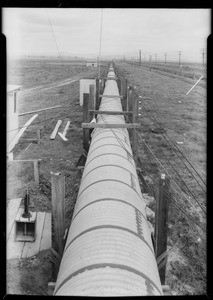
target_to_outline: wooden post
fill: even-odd
[[[134,123],[136,122],[137,104],[137,100],[134,93],[134,91],[132,88],[131,93],[131,100],[130,98],[132,105],[132,114],[131,119],[132,123]],[[137,138],[137,134],[135,129],[132,129],[132,148],[133,156],[136,162],[137,160],[137,149],[138,145],[137,140],[138,140]]]
[[[119,77],[117,80],[117,84],[119,92],[119,95],[121,95],[121,81]]]
[[[127,99],[128,107],[128,111],[132,111],[132,95],[133,93],[132,88],[133,90],[132,86],[129,86],[127,92]],[[132,122],[132,118],[130,118],[131,123]]]
[[[95,109],[98,110],[99,108],[99,101],[100,87],[99,79],[97,77],[96,79],[96,97],[95,101],[96,99],[95,104]]]
[[[167,233],[168,211],[168,205],[170,197],[169,186],[170,188],[170,182],[169,178],[166,177],[165,174],[161,174],[161,176],[159,180],[159,186],[157,190],[156,204],[155,221],[155,251],[156,259],[166,251],[167,251]],[[161,262],[161,268],[159,269],[159,273],[161,281],[161,284],[164,285],[165,284],[165,280],[166,266],[167,256],[165,256],[163,265]]]
[[[38,186],[39,184],[39,161],[37,160],[35,160],[33,161],[34,165],[34,176],[35,182]]]
[[[90,116],[89,115],[89,101],[90,99],[89,94],[85,93],[83,95],[83,122],[89,123]],[[84,149],[86,153],[88,153],[89,147],[89,129],[85,128],[83,128],[83,149]]]
[[[88,114],[90,109],[93,110],[95,109],[95,85],[92,85],[92,83],[89,87],[89,106],[88,110],[89,108],[88,112]],[[90,119],[94,118],[95,115],[91,116],[93,117],[91,118],[90,113],[88,117],[89,118],[89,122],[92,120]]]
[[[51,172],[51,178],[52,200],[52,230],[53,228],[52,237],[52,247],[61,257],[63,253],[63,241],[65,226],[65,210],[64,206],[65,204],[64,198],[65,200],[65,177],[60,173],[55,173]]]
[[[47,111],[45,109],[45,129],[46,127],[47,115]]]
[[[40,129],[37,129],[37,141],[39,145],[41,142],[41,140]]]
[[[125,81],[122,85],[122,89],[123,101],[122,100],[123,104],[123,111],[127,111],[127,79],[125,79]]]

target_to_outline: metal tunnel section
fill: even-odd
[[[159,295],[163,294],[149,228],[147,222],[145,212],[145,202],[142,196],[132,153],[128,131],[126,128],[96,128],[93,132],[90,147],[87,158],[69,231],[61,263],[55,288],[54,295],[104,296],[126,296]],[[101,103],[99,109],[105,111],[122,111],[121,101],[119,97],[108,97],[119,95],[119,93],[114,71],[111,65],[109,70]],[[120,124],[125,123],[124,115],[98,115],[97,124]]]

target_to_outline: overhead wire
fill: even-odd
[[[176,205],[183,214],[188,217],[199,227],[205,232],[207,231],[203,228],[203,226],[198,223],[195,219],[188,214],[178,205],[176,201],[171,198],[169,193],[163,188],[163,189],[165,193],[170,198],[174,205]],[[108,127],[113,133],[122,147],[130,156],[134,161],[134,158],[132,154],[128,151],[124,145],[122,146],[122,141],[120,141],[120,138],[119,138],[111,127]],[[102,116],[104,115],[100,115],[103,120],[107,126],[108,125],[110,124],[105,120],[106,119]],[[153,177],[149,175],[149,176],[153,181],[157,183],[157,182]],[[173,188],[175,191],[174,187]],[[139,162],[140,164],[140,161]]]
[[[205,185],[207,185],[206,184],[203,179],[189,160],[183,153],[166,133],[161,133],[163,137],[167,143],[171,148],[174,152],[179,158],[190,173],[193,177],[204,192],[204,193],[206,192],[203,188],[199,181],[196,178],[192,172],[189,168],[184,162],[182,159],[182,157],[177,153],[179,152],[185,159],[189,164]],[[157,121],[155,117],[153,116],[151,116],[152,121],[154,118],[155,120],[155,122],[153,123],[157,124],[160,129],[163,130],[163,129]],[[147,111],[144,105],[141,106],[146,110],[147,114],[152,114],[148,112]],[[173,147],[170,143],[166,138],[166,137],[170,140],[173,145]],[[176,152],[174,148],[174,146],[176,148]]]
[[[171,146],[172,145],[168,143],[170,142],[165,138],[167,137],[176,149],[185,159],[195,172],[201,180],[205,186],[206,184],[201,176],[197,171],[190,161],[189,160],[178,147],[174,142],[166,133],[162,133],[162,135],[168,144]],[[144,104],[142,104],[142,106],[145,110],[148,115],[150,115],[151,119],[153,120],[155,124],[157,124],[159,128],[163,131],[164,130],[159,123],[155,116],[151,115],[151,113],[147,111],[147,110]],[[180,159],[185,166],[203,190],[205,193],[205,191],[202,186],[201,186],[199,182],[191,171],[178,154],[179,153],[175,152],[176,154]],[[174,150],[173,147],[172,150]]]
[[[164,170],[170,178],[170,179],[174,181],[174,182],[181,192],[185,197],[186,199],[185,193],[184,195],[181,189],[176,182],[169,174],[165,169],[161,161],[161,160],[158,159],[150,148],[141,136],[136,128],[134,128],[135,131],[141,140],[146,146],[155,158],[160,164]],[[204,213],[205,215],[206,213],[203,208],[202,206],[193,194],[187,185],[183,180],[180,175],[168,159],[166,157],[166,160],[173,168],[176,173],[177,174],[178,174],[184,184],[187,188],[193,198],[200,207]],[[126,114],[127,119],[130,121],[128,116]],[[189,201],[188,197],[187,200],[188,201]]]
[[[101,54],[102,40],[102,33],[103,19],[103,7],[101,10],[101,22],[100,35],[100,39],[99,52],[99,56],[98,63],[99,61],[98,72],[98,78],[100,81],[100,68]]]

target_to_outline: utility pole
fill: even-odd
[[[182,51],[178,51],[179,57],[179,67],[181,63],[181,55]]]
[[[204,61],[205,53],[205,49],[203,48],[201,49],[202,59],[202,66],[204,66]]]
[[[157,54],[155,54],[155,62],[157,62]]]
[[[125,61],[125,55],[124,57],[124,63]]]
[[[166,65],[166,61],[167,53],[165,53],[165,63]]]
[[[152,56],[152,55],[150,55],[150,62],[151,64]]]
[[[139,50],[139,64],[141,67],[141,50]]]

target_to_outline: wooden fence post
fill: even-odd
[[[41,142],[41,138],[40,129],[37,129],[37,143],[40,144]]]
[[[36,185],[39,185],[39,161],[37,160],[35,160],[33,161],[34,165],[34,177]]]
[[[45,109],[45,127],[46,129],[47,116],[47,111]]]
[[[138,104],[137,106],[138,101],[135,94],[134,95],[134,90],[132,89],[131,101],[132,103],[132,123],[135,123],[137,119],[137,114]],[[133,156],[135,160],[136,162],[137,160],[137,155],[138,141],[137,136],[136,129],[132,129],[132,148]]]
[[[99,110],[99,108],[100,102],[99,104],[100,100],[99,96],[100,94],[100,83],[98,78],[96,78],[96,97],[95,101],[96,99],[95,104],[95,110]]]
[[[52,247],[61,257],[63,253],[63,241],[65,226],[65,206],[64,208],[65,202],[65,177],[61,175],[63,174],[51,172],[51,178],[52,200],[52,230],[53,228],[52,237]]]
[[[83,96],[83,123],[89,123],[90,116],[89,115],[89,102],[90,98],[88,93],[84,93]],[[88,153],[89,147],[89,129],[83,128],[83,149],[84,149],[86,153]]]
[[[125,79],[125,83],[123,83],[122,88],[123,102],[123,110],[126,111],[127,111],[127,79]]]
[[[158,265],[160,278],[161,280],[161,284],[164,285],[165,283],[166,265],[167,259],[167,255],[163,255],[167,250],[167,241],[168,211],[168,207],[170,196],[169,188],[170,186],[170,182],[169,178],[164,175],[166,174],[161,174],[161,176],[159,180],[159,186],[157,190],[156,204],[155,221],[155,253],[157,261],[160,256],[164,258],[163,259],[159,261]]]
[[[89,87],[89,110],[95,110],[95,101],[96,103],[95,99],[96,101],[95,96],[95,85],[92,85],[92,83]],[[93,117],[94,119],[95,115],[93,115],[91,119],[90,113],[89,116],[89,123]]]

